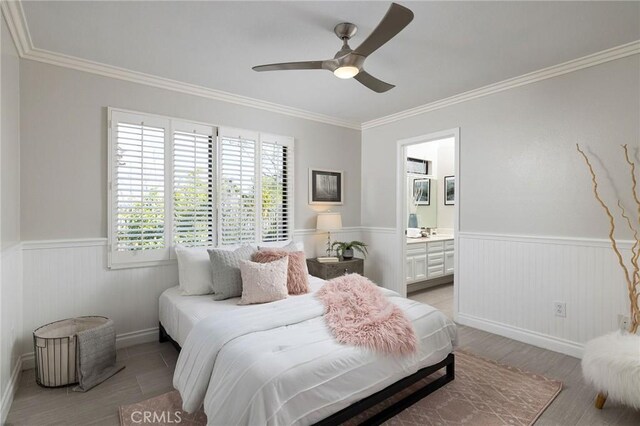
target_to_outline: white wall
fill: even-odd
[[[460,227],[460,245],[468,251],[459,254],[462,269],[456,281],[460,295],[460,315],[473,315],[477,326],[493,321],[508,327],[520,327],[522,333],[538,333],[551,339],[559,338],[563,335],[548,325],[557,321],[551,308],[555,297],[563,297],[568,307],[568,317],[562,321],[566,326],[580,331],[567,336],[578,347],[595,333],[602,332],[602,327],[584,328],[595,322],[611,329],[611,311],[594,311],[597,321],[580,324],[581,315],[589,309],[582,299],[587,296],[576,285],[577,273],[562,276],[550,282],[562,292],[547,292],[532,300],[510,299],[509,311],[496,320],[491,305],[480,305],[474,293],[495,294],[505,288],[524,291],[529,284],[521,280],[523,274],[500,274],[507,267],[530,272],[537,283],[549,285],[549,279],[540,272],[558,268],[579,268],[586,263],[568,263],[552,264],[552,259],[542,255],[534,259],[524,256],[512,257],[503,234],[529,237],[549,236],[551,241],[569,241],[565,256],[578,256],[587,238],[595,249],[607,235],[607,222],[594,199],[587,171],[574,147],[578,141],[591,152],[604,189],[614,182],[622,200],[629,208],[632,204],[628,187],[629,175],[621,154],[619,144],[630,143],[637,161],[640,139],[640,57],[635,55],[494,94],[363,131],[363,166],[362,222],[365,227],[395,228],[396,166],[396,141],[453,128],[460,128],[460,169],[457,174],[458,184],[457,202],[461,210]],[[617,314],[628,312],[618,295],[626,291],[621,280],[602,277],[591,288],[601,288]],[[482,244],[471,246],[462,239],[469,237],[498,241],[498,247],[485,252]],[[397,251],[398,242],[389,233],[377,236],[387,245],[377,250]],[[381,270],[396,271],[395,256],[377,265]],[[395,272],[385,272],[385,286],[394,288]],[[525,309],[539,315],[528,322],[519,322]],[[598,259],[608,264],[615,261],[613,255],[605,252]],[[484,256],[471,270],[468,256]],[[627,238],[630,234],[619,224],[620,238]],[[606,190],[605,195],[610,204],[614,198],[614,191]]]
[[[0,350],[0,422],[4,422],[13,397],[17,368],[19,364],[20,347],[18,341],[22,327],[22,254],[20,244],[20,115],[19,71],[20,67],[19,58],[3,17],[0,17],[0,43],[1,47],[0,70],[0,113],[1,119],[0,130],[0,340],[2,344]]]
[[[309,167],[345,170],[345,204],[331,209],[342,212],[344,226],[357,226],[360,221],[360,131],[353,130],[228,103],[187,95],[23,59],[21,68],[22,110],[22,239],[34,240],[107,237],[107,192],[107,152],[106,107],[110,106],[218,124],[295,137],[295,229],[315,228],[315,212],[323,208],[311,208],[307,202],[307,177]]]

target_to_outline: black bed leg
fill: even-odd
[[[164,327],[159,322],[159,342],[161,343],[166,342],[169,340],[165,330],[164,331]]]
[[[455,358],[453,354],[449,355],[452,357],[450,362],[446,366],[446,377],[450,380],[454,380],[455,378]]]

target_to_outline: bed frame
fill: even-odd
[[[451,352],[444,360],[434,365],[423,368],[417,372],[394,383],[382,390],[349,406],[342,410],[314,424],[314,426],[331,426],[341,424],[400,392],[445,367],[445,374],[430,382],[359,424],[370,426],[381,424],[453,380],[455,376],[455,355]],[[159,342],[170,342],[180,352],[181,347],[166,331],[160,322],[159,325]]]

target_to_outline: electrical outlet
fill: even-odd
[[[630,319],[629,317],[619,313],[618,318],[618,325],[620,330],[628,330],[630,325]]]
[[[554,305],[554,312],[555,316],[559,317],[566,318],[566,303],[564,302],[554,302],[553,307]]]

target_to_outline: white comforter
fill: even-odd
[[[452,351],[456,336],[455,325],[440,312],[429,306],[400,297],[397,293],[382,288],[385,294],[402,309],[413,324],[420,343],[418,353],[407,357],[383,356],[362,348],[341,345],[332,337],[323,319],[323,306],[312,294],[290,297],[281,301],[208,317],[200,321],[189,334],[179,357],[174,376],[174,386],[182,396],[184,409],[192,413],[203,404],[210,425],[285,425],[314,423],[376,392],[424,367],[441,361]]]

